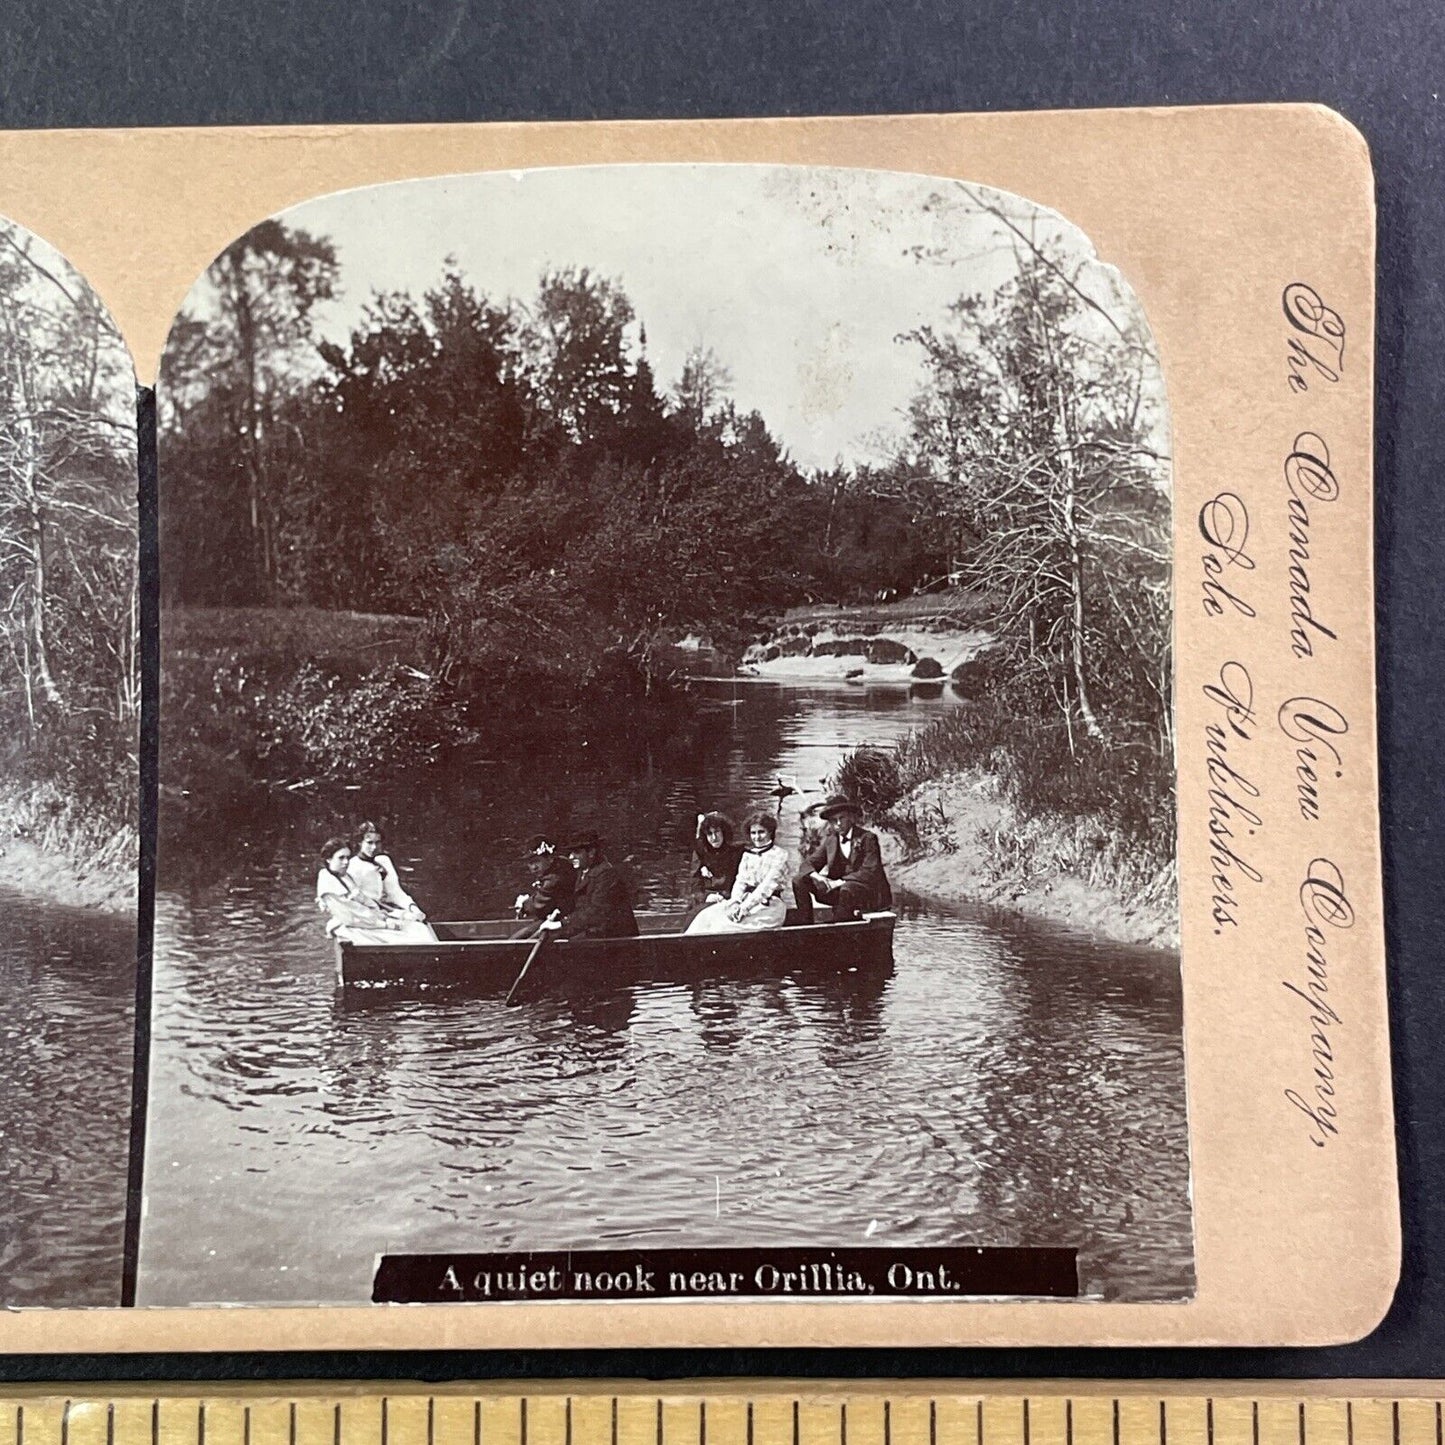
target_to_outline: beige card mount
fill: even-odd
[[[0,214],[58,250],[106,305],[158,403],[162,705],[160,842],[134,1308],[29,1307],[0,1314],[3,1350],[849,1345],[1308,1344],[1359,1338],[1384,1316],[1399,1270],[1376,786],[1371,515],[1374,204],[1365,142],[1323,107],[1277,107],[695,122],[16,133],[0,136]],[[652,692],[619,723],[596,679],[551,739],[552,634],[591,659],[677,650],[667,674],[702,719],[681,764]],[[540,881],[520,845],[538,832],[577,863],[584,893],[560,931],[514,940],[502,921]],[[640,941],[578,922],[613,885],[609,853],[634,874]],[[704,868],[713,808],[751,848],[719,889]],[[381,750],[424,718],[440,784],[414,781],[410,749]],[[521,626],[546,687],[515,708]],[[648,737],[645,769],[595,759]],[[348,913],[373,868],[380,913]]]

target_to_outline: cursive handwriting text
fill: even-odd
[[[1312,379],[1335,384],[1343,373],[1346,327],[1338,312],[1327,305],[1313,288],[1302,282],[1294,282],[1285,287],[1282,299],[1283,310],[1292,332],[1287,339],[1287,374],[1289,387],[1293,393],[1307,392]]]
[[[1289,495],[1287,505],[1288,538],[1289,544],[1287,577],[1290,605],[1290,649],[1297,658],[1314,657],[1314,642],[1320,636],[1334,641],[1337,634],[1314,615],[1308,564],[1311,558],[1311,503],[1333,503],[1338,497],[1341,489],[1330,464],[1329,449],[1323,438],[1312,432],[1302,432],[1297,437],[1283,468]]]
[[[1286,978],[1282,985],[1306,1005],[1313,1083],[1303,1091],[1287,1087],[1284,1098],[1309,1119],[1309,1140],[1316,1148],[1324,1148],[1340,1131],[1336,1085],[1334,1032],[1343,1026],[1343,1019],[1328,999],[1330,968],[1328,953],[1330,931],[1352,928],[1355,916],[1340,869],[1327,858],[1313,858],[1298,893],[1305,918],[1304,984]]]
[[[1205,733],[1211,899],[1210,910],[1216,936],[1226,927],[1238,927],[1241,882],[1262,883],[1262,874],[1241,854],[1242,836],[1253,836],[1264,824],[1259,810],[1260,790],[1245,774],[1236,758],[1239,746],[1251,743],[1255,724],[1253,683],[1247,670],[1238,662],[1227,662],[1220,670],[1218,681],[1205,686],[1203,695],[1220,709],[1220,720],[1206,724]]]
[[[1201,557],[1203,569],[1202,600],[1206,615],[1220,616],[1229,611],[1251,618],[1256,616],[1255,608],[1238,592],[1239,580],[1229,571],[1252,572],[1256,565],[1245,550],[1249,532],[1249,517],[1244,501],[1234,492],[1223,492],[1204,504],[1198,516],[1199,532],[1209,548]]]

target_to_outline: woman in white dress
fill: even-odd
[[[353,943],[394,945],[436,942],[435,934],[427,923],[384,911],[377,902],[365,896],[347,874],[353,855],[348,841],[338,838],[327,843],[322,855],[323,865],[318,874],[316,889],[317,906],[327,917],[326,934]]]
[[[742,857],[730,898],[704,907],[685,930],[687,934],[744,932],[781,928],[785,920],[792,868],[788,853],[776,843],[777,820],[770,814],[760,811],[745,821],[745,832],[749,847]]]
[[[356,886],[364,898],[374,903],[385,913],[398,915],[411,921],[426,922],[426,915],[402,886],[397,869],[390,858],[381,851],[383,835],[375,823],[368,821],[361,825],[356,849],[352,855],[347,870],[347,879]]]

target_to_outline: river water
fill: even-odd
[[[0,1306],[118,1305],[120,1297],[132,1073],[136,940],[130,918],[43,903],[0,889],[0,1091]]]
[[[674,1246],[1057,1244],[1078,1246],[1083,1289],[1109,1298],[1181,1299],[1194,1288],[1178,957],[1101,942],[984,909],[944,908],[902,896],[893,976],[883,984],[714,981],[621,986],[583,1001],[539,993],[508,1009],[497,998],[341,998],[311,899],[320,843],[344,824],[380,817],[407,884],[435,917],[502,916],[524,880],[519,844],[536,827],[597,826],[654,907],[683,896],[695,814],[717,805],[740,816],[782,778],[798,791],[783,803],[781,842],[794,846],[798,808],[816,800],[843,750],[865,740],[885,744],[956,702],[879,688],[700,682],[708,726],[689,748],[619,773],[578,764],[542,775],[483,758],[456,762],[379,786],[267,797],[264,808],[175,796],[163,801],[141,1303],[365,1301],[378,1252]]]

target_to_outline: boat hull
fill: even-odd
[[[641,933],[637,938],[585,940],[552,939],[543,947],[527,976],[526,991],[542,992],[604,986],[623,980],[687,981],[732,976],[741,978],[820,977],[842,974],[888,975],[893,970],[892,941],[896,915],[883,911],[852,922],[786,926],[780,929],[733,934],[685,934],[678,931],[686,915],[639,915]],[[438,943],[393,945],[337,943],[338,984],[349,989],[404,988],[443,988],[487,992],[510,990],[533,947],[533,940],[508,937],[520,925],[508,919],[433,924]]]

